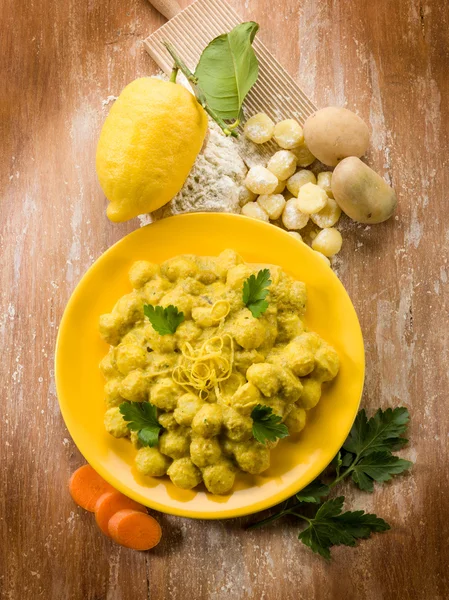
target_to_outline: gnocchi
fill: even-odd
[[[263,166],[258,165],[251,168],[248,172],[245,180],[245,184],[248,189],[255,194],[272,194],[278,184],[278,178],[273,173]]]
[[[267,142],[272,138],[275,127],[274,122],[265,113],[261,112],[254,115],[247,120],[244,126],[244,134],[249,140],[257,144],[262,144]]]
[[[331,187],[332,177],[332,172],[328,171],[326,171],[318,173],[317,180],[317,185],[323,189],[325,191],[329,198],[333,198],[333,195]]]
[[[124,437],[128,437],[130,433],[126,422],[125,422],[118,406],[109,408],[105,413],[104,420],[105,429],[108,433],[117,438]]]
[[[130,308],[146,301],[140,285],[148,274],[148,265],[138,263],[131,271],[138,286],[113,308],[114,320],[127,322],[126,330],[117,330],[118,342],[101,362],[101,370],[106,377],[104,427],[115,438],[126,438],[136,451],[135,463],[137,472],[143,476],[160,477],[166,474],[177,488],[190,489],[203,482],[208,491],[215,494],[230,493],[239,469],[256,475],[269,467],[271,450],[277,443],[260,444],[254,437],[254,408],[260,403],[281,417],[291,434],[301,430],[305,423],[307,407],[319,402],[321,384],[335,378],[339,367],[338,354],[318,335],[307,331],[302,319],[306,306],[306,288],[304,283],[294,280],[279,267],[270,264],[269,305],[261,318],[255,318],[243,302],[242,289],[247,278],[259,270],[260,265],[247,264],[235,251],[226,250],[217,257],[182,256],[164,262],[154,276],[154,281],[161,283],[175,306],[190,305],[190,312],[174,333],[162,335],[141,317],[141,312]],[[156,447],[148,447],[137,431],[131,430],[121,411],[123,402],[149,402],[155,407],[155,415],[161,428]],[[290,225],[299,228],[310,218],[298,211],[296,197],[287,204],[282,195],[268,195],[248,204],[263,205],[271,216],[277,216],[284,207],[284,219],[292,218]],[[220,377],[216,378],[215,367],[223,365]],[[190,360],[194,355],[198,358],[194,366]],[[102,331],[103,337],[109,337],[110,331]],[[302,239],[294,230],[290,235]]]
[[[308,183],[316,184],[317,180],[313,172],[309,170],[302,169],[298,171],[287,180],[286,185],[287,189],[293,196],[298,197],[299,191],[302,186]]]
[[[297,165],[300,167],[306,167],[310,165],[315,161],[315,157],[304,142],[298,146],[291,150],[295,155],[297,159]]]
[[[341,215],[341,210],[336,201],[328,197],[326,206],[320,211],[316,213],[311,215],[311,220],[318,226],[323,229],[333,227],[338,221]]]
[[[378,223],[390,217],[396,206],[396,195],[386,182],[358,159],[366,151],[369,141],[369,130],[361,118],[345,108],[328,107],[316,112],[307,119],[303,126],[293,118],[284,119],[276,123],[266,114],[262,112],[252,116],[244,125],[244,132],[247,138],[257,144],[265,143],[272,140],[280,147],[264,166],[258,165],[250,168],[245,181],[245,187],[239,191],[239,202],[242,214],[267,222],[281,220],[282,224],[295,239],[305,240],[319,255],[322,260],[330,265],[329,258],[341,250],[342,240],[341,235],[335,228],[343,211],[354,220],[363,223]],[[118,326],[111,317],[109,322],[104,321],[103,326],[104,331],[110,330],[109,338],[114,344],[126,325]],[[152,278],[150,270],[147,274],[143,265],[135,267],[136,273],[133,280],[136,288],[145,284],[145,278]],[[308,168],[317,159],[336,170],[317,172]],[[306,228],[302,235],[297,232]]]
[[[326,228],[321,230],[312,242],[312,248],[317,251],[322,253],[325,257],[332,257],[340,251],[342,244],[342,237],[340,233],[337,229],[333,228]]]
[[[241,214],[253,218],[268,222],[269,221],[269,217],[268,213],[264,210],[263,206],[258,202],[249,202],[242,207]]]
[[[160,477],[166,474],[171,463],[171,459],[163,454],[156,448],[147,447],[143,447],[137,451],[135,460],[137,471],[142,474],[148,476]]]
[[[296,148],[302,144],[304,140],[303,130],[297,121],[293,119],[287,119],[275,124],[273,135],[275,141],[281,148],[289,150],[290,149]]]
[[[262,209],[268,214],[269,219],[273,220],[278,219],[281,215],[284,209],[286,202],[282,194],[273,194],[271,195],[260,195],[257,200],[257,202]]]
[[[288,150],[280,150],[273,155],[268,162],[267,169],[273,173],[280,181],[285,181],[291,176],[292,176],[296,169],[297,161],[296,156]]]
[[[284,210],[282,214],[282,221],[287,230],[296,230],[304,228],[307,224],[309,220],[309,215],[301,212],[297,204],[297,198],[292,198],[286,202]]]
[[[160,273],[160,269],[159,265],[154,264],[147,261],[142,260],[136,262],[132,267],[129,273],[129,279],[132,286],[137,289],[143,287],[147,282]]]
[[[286,186],[286,182],[280,180],[277,186],[272,193],[275,194],[280,194],[284,191]]]
[[[312,183],[307,183],[300,188],[298,195],[297,203],[298,207],[303,213],[311,215],[320,211],[326,206],[328,198],[326,192],[316,185]]]
[[[167,471],[168,476],[177,487],[184,489],[191,489],[197,486],[202,480],[201,470],[196,466],[189,457],[184,457],[173,461]]]
[[[251,191],[245,186],[241,186],[239,190],[239,203],[240,207],[242,207],[249,202],[252,202],[256,200],[257,196],[257,194]]]

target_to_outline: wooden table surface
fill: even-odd
[[[75,507],[67,491],[67,481],[73,470],[84,462],[63,424],[55,394],[53,356],[58,325],[66,302],[82,274],[104,250],[140,224],[138,220],[117,226],[105,218],[105,201],[95,177],[94,158],[97,136],[114,96],[133,78],[157,71],[140,41],[165,21],[145,0],[83,0],[1,1],[0,57],[3,89],[0,105],[1,172],[0,271],[1,424],[0,475],[0,595],[8,600],[156,600],[249,599],[260,600],[436,600],[449,598],[448,365],[448,268],[449,232],[447,225],[449,178],[448,149],[449,127],[449,9],[442,0],[298,0],[230,0],[242,17],[260,22],[260,37],[318,105],[344,105],[357,111],[373,129],[369,162],[393,184],[400,196],[397,217],[382,225],[367,227],[342,222],[344,242],[337,270],[358,311],[366,343],[367,375],[363,404],[367,407],[406,405],[412,413],[410,445],[403,455],[416,461],[413,471],[369,495],[346,487],[350,506],[374,511],[392,524],[392,531],[362,543],[357,549],[337,548],[329,565],[298,542],[295,523],[280,523],[275,527],[250,533],[241,528],[245,521],[199,522],[159,515],[164,532],[163,542],[152,553],[137,553],[116,546],[100,534],[91,515]]]

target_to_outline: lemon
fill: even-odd
[[[96,155],[96,169],[100,184],[109,202],[107,213],[109,219],[115,222],[125,221],[138,215],[154,211],[172,199],[182,187],[202,146],[208,125],[206,113],[192,94],[181,85],[148,77],[135,80],[126,86],[112,107],[101,132]]]

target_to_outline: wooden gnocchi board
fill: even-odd
[[[144,40],[144,44],[147,51],[166,75],[170,75],[172,69],[173,61],[162,42],[166,40],[172,43],[189,68],[194,71],[202,51],[212,39],[229,31],[244,20],[227,4],[222,0],[197,0],[176,14],[165,24]],[[256,35],[253,46],[259,62],[259,78],[245,99],[244,111],[249,116],[261,112],[268,114],[275,122],[288,118],[295,118],[302,124],[317,108],[269,51]],[[240,150],[247,163],[251,165],[269,157],[278,149],[273,141],[257,148],[245,144],[245,140],[242,135],[239,140]],[[152,2],[161,11],[161,0]]]

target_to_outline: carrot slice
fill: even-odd
[[[72,475],[69,482],[69,491],[74,501],[83,508],[91,512],[95,512],[95,505],[99,497],[107,492],[115,489],[108,483],[87,463],[75,471]]]
[[[105,535],[109,536],[108,525],[110,518],[117,512],[124,509],[132,509],[141,512],[146,513],[146,508],[141,504],[129,498],[120,492],[118,491],[109,491],[100,496],[97,501],[95,507],[95,517],[97,525]]]
[[[160,525],[154,518],[147,514],[130,509],[125,509],[119,511],[113,515],[109,521],[108,530],[111,537],[115,542],[123,546],[136,550],[149,550],[158,544],[161,538],[162,533]]]

